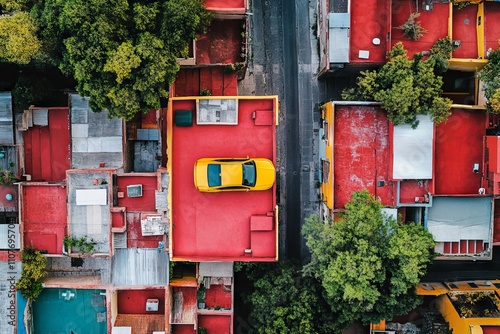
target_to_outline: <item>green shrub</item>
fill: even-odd
[[[420,21],[416,21],[416,20],[420,15],[420,13],[411,13],[406,22],[402,25],[398,27],[398,28],[403,30],[403,34],[407,37],[416,41],[417,40],[421,38],[427,31],[427,30],[422,27]]]
[[[18,289],[27,300],[35,300],[43,290],[42,280],[47,276],[46,267],[46,258],[37,250],[31,247],[27,247],[21,252],[22,268],[21,278],[18,281],[16,285],[17,291]]]

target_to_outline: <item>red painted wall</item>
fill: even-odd
[[[492,2],[484,2],[485,10],[485,16],[484,20],[485,28],[485,52],[488,48],[497,49],[498,47],[498,36],[500,36],[500,25],[497,23],[500,22],[500,6],[498,6],[498,3]]]
[[[231,291],[225,291],[222,285],[211,285],[209,289],[206,289],[205,303],[207,308],[214,308],[218,306],[225,309],[230,309],[232,304],[231,296]]]
[[[435,150],[435,194],[457,195],[466,194],[477,194],[481,184],[481,173],[473,174],[473,163],[480,163],[480,171],[483,167],[483,137],[485,134],[486,114],[482,111],[458,109],[452,109],[452,114],[446,122],[436,127]]]
[[[141,213],[137,212],[127,212],[126,218],[127,222],[127,248],[154,248],[158,247],[158,242],[163,240],[163,236],[142,236],[141,223]]]
[[[165,314],[165,289],[146,289],[144,290],[122,290],[118,291],[118,314]],[[159,299],[159,307],[158,311],[154,312],[146,312],[146,299]]]
[[[391,206],[395,205],[396,188],[394,183],[390,181],[389,167],[390,163],[389,124],[385,111],[379,107],[355,106],[340,106],[335,110],[334,133],[334,157],[335,161],[334,168],[334,208],[343,208],[351,198],[352,193],[366,188],[373,194],[381,200],[382,204]],[[385,181],[384,186],[379,187],[377,181]]]
[[[112,227],[116,227],[117,228],[125,226],[126,222],[125,220],[124,213],[122,212],[112,212]]]
[[[120,175],[117,179],[117,192],[124,192],[125,198],[118,198],[118,206],[125,207],[127,212],[134,211],[155,211],[155,192],[157,189],[157,175],[156,174],[149,176],[126,176]],[[142,197],[127,197],[127,186],[132,185],[136,185],[138,184],[142,184]]]
[[[231,317],[228,315],[200,315],[198,320],[199,320],[198,326],[206,328],[208,333],[228,334],[232,333],[231,328]]]
[[[61,181],[65,179],[66,175],[66,170],[70,169],[69,146],[69,118],[68,109],[62,109],[58,110],[49,110],[48,119],[48,126],[34,126],[23,133],[25,153],[25,173],[32,175],[32,181]]]
[[[194,329],[194,325],[172,325],[172,334],[195,334],[196,332]]]
[[[196,44],[196,64],[198,65],[238,63],[244,59],[239,55],[243,52],[242,50],[244,40],[241,35],[244,29],[245,20],[213,20],[206,34],[199,35]]]
[[[204,0],[205,7],[209,8],[210,9],[236,9],[245,8],[246,2],[245,0]]]
[[[471,5],[459,10],[455,7],[453,11],[453,31],[452,40],[461,40],[461,45],[453,51],[453,58],[471,58],[476,59],[478,55],[476,30],[477,10],[477,5]],[[468,20],[468,25],[465,21]]]
[[[24,246],[32,246],[40,250],[45,250],[50,254],[62,254],[62,241],[67,232],[67,226],[66,188],[59,186],[24,186],[22,189],[22,220],[24,223]]]
[[[190,68],[181,69],[178,73],[175,83],[175,96],[199,96],[202,89],[208,90],[212,96],[233,96],[237,95],[237,72],[224,73],[223,66],[219,67],[199,68],[192,69]]]
[[[34,222],[48,224],[57,224],[59,223],[66,224],[67,219],[66,206],[66,189],[59,186],[23,186],[22,219],[25,222]]]
[[[500,242],[500,199],[495,199],[494,204],[494,221],[493,238],[493,242]]]

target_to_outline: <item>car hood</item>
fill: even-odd
[[[256,165],[257,173],[257,179],[255,187],[254,186],[255,190],[263,190],[270,189],[273,185],[275,181],[276,171],[275,173],[275,168],[273,164],[270,160],[266,159],[254,159]]]

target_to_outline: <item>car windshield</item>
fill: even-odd
[[[208,186],[211,187],[216,187],[221,186],[221,168],[220,164],[208,164],[207,170]]]
[[[243,171],[243,185],[247,186],[254,187],[256,182],[256,171],[255,162],[253,161],[248,161],[250,162],[246,162],[242,165]]]

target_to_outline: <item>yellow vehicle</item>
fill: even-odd
[[[203,158],[196,161],[194,168],[194,183],[197,189],[201,192],[241,191],[253,191],[270,189],[273,185],[275,180],[275,169],[273,164],[270,160],[263,158],[256,158],[252,159],[248,158]]]

